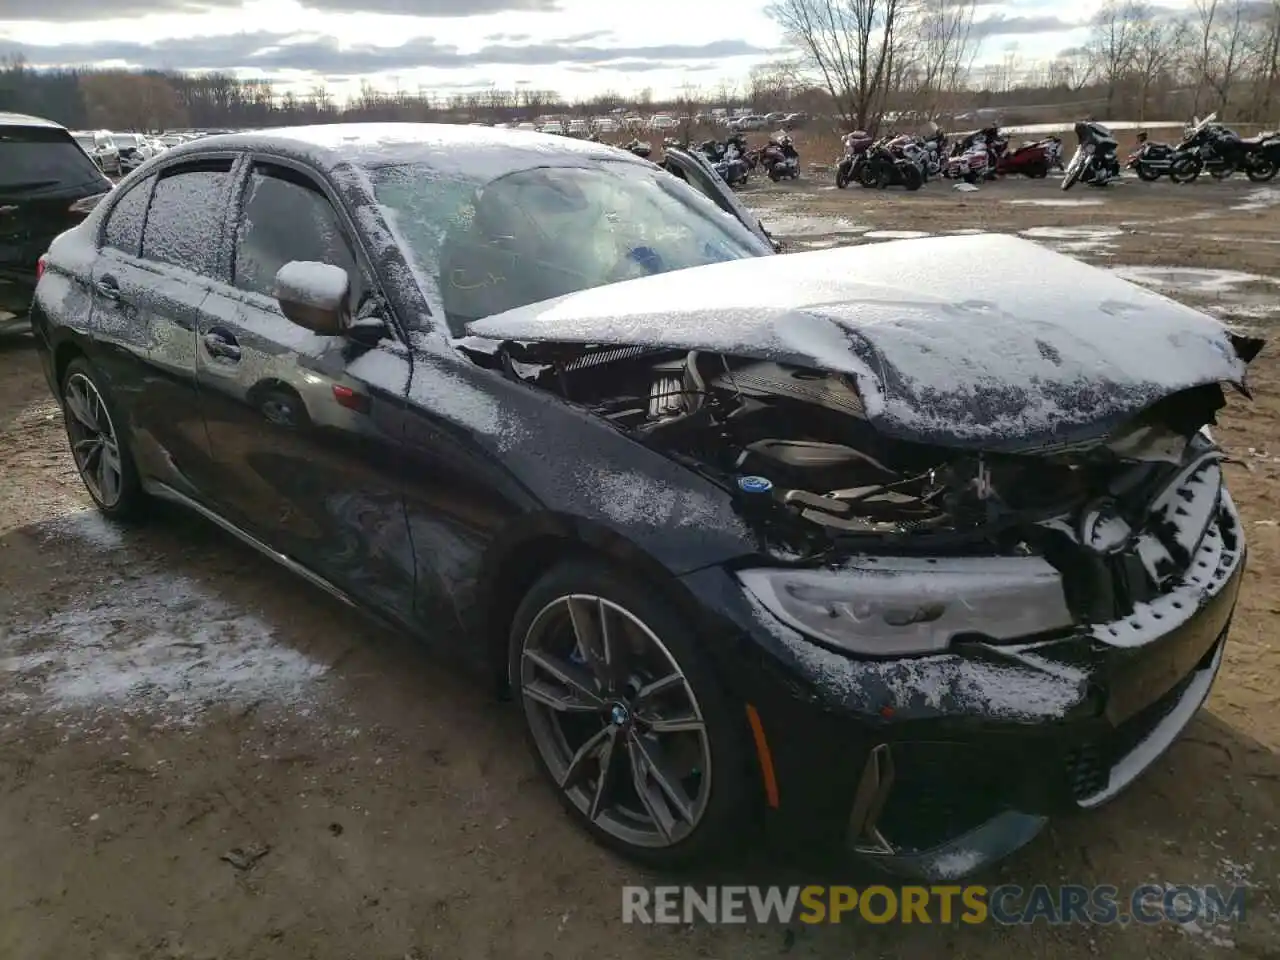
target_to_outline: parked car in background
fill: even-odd
[[[124,172],[119,151],[109,133],[102,131],[77,131],[71,135],[85,152],[98,166],[106,174],[118,176]]]
[[[551,120],[542,125],[540,132],[550,135],[564,135],[565,131],[563,123],[557,120]]]
[[[672,116],[664,114],[656,114],[651,119],[649,125],[650,129],[657,132],[672,130],[677,126],[677,122]]]
[[[595,128],[595,132],[599,134],[613,134],[618,132],[619,126],[616,120],[611,117],[602,117],[596,119]]]
[[[533,122],[525,121],[517,124],[516,129],[524,131],[532,131],[536,132],[538,128]]]
[[[582,119],[574,119],[569,122],[566,133],[570,136],[577,138],[584,138],[590,135],[591,130],[587,121]]]
[[[746,115],[748,116],[737,117],[730,121],[729,125],[730,129],[743,132],[752,131],[758,131],[764,129],[767,125],[764,117],[760,115]]]
[[[27,329],[27,315],[38,278],[39,260],[55,237],[81,221],[113,185],[67,130],[51,121],[24,115],[0,113],[0,333],[13,333]]]
[[[143,134],[128,132],[130,133],[112,133],[111,138],[118,151],[122,172],[130,172],[152,157],[156,153],[149,139]]]

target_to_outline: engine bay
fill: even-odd
[[[538,365],[520,364],[514,374],[559,393],[730,489],[767,539],[786,543],[802,557],[826,552],[848,538],[889,540],[902,551],[937,549],[940,537],[954,549],[1026,551],[1031,540],[1055,537],[1054,525],[1100,503],[1135,529],[1143,523],[1152,496],[1185,459],[1188,446],[1225,400],[1218,385],[1157,404],[1125,431],[1090,446],[1028,454],[995,454],[914,444],[882,436],[866,421],[859,392],[845,376],[710,353],[677,353],[625,347],[572,353]]]

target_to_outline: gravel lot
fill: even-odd
[[[857,925],[787,931],[773,927],[625,928],[619,920],[622,883],[655,881],[597,849],[571,827],[523,750],[515,713],[402,638],[382,632],[199,520],[167,511],[144,530],[115,529],[89,510],[29,341],[0,342],[0,768],[0,958],[339,958],[762,957],[1107,957],[1275,956],[1280,930],[1276,891],[1280,837],[1280,650],[1271,627],[1280,605],[1280,347],[1270,346],[1253,366],[1255,401],[1232,400],[1217,435],[1235,460],[1228,471],[1253,547],[1225,666],[1209,704],[1166,758],[1113,806],[1055,826],[986,882],[1249,884],[1246,922],[1232,927],[1020,929]],[[1058,191],[1055,181],[998,183],[970,193],[931,183],[922,192],[838,190],[819,174],[795,184],[757,184],[743,196],[794,249],[864,242],[877,231],[1020,231],[1093,262],[1131,267],[1127,275],[1264,332],[1280,317],[1280,186],[1124,182],[1106,190]],[[797,882],[793,868],[711,868],[709,881]],[[974,262],[975,279],[1001,264]]]

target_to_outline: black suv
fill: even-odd
[[[38,275],[38,261],[54,237],[80,222],[113,185],[62,126],[42,118],[0,112],[0,335],[27,329],[27,315]]]

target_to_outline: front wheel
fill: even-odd
[[[1175,183],[1186,184],[1194,182],[1202,171],[1202,164],[1198,158],[1190,157],[1183,157],[1174,161],[1170,167],[1169,172],[1170,179]]]
[[[775,183],[779,182],[782,177],[782,172],[780,164],[774,164],[769,167],[768,174],[770,180]]]
[[[745,730],[691,629],[660,594],[623,571],[576,559],[556,566],[534,585],[518,608],[511,627],[508,668],[513,692],[521,703],[527,738],[538,762],[572,818],[600,843],[633,860],[665,869],[703,860],[739,840],[750,797]]]
[[[1269,181],[1275,177],[1280,166],[1274,159],[1258,159],[1246,171],[1246,175],[1250,181],[1260,183]]]
[[[86,358],[80,357],[71,361],[64,374],[61,390],[64,425],[74,462],[86,489],[98,510],[108,518],[133,521],[144,513],[147,497],[142,488],[124,425],[99,372]]]
[[[838,189],[845,189],[848,185],[850,181],[851,164],[843,162],[837,166],[836,179],[836,185]]]
[[[908,164],[902,168],[900,173],[903,186],[909,191],[915,191],[920,189],[924,182],[922,174],[919,168],[913,164]]]

